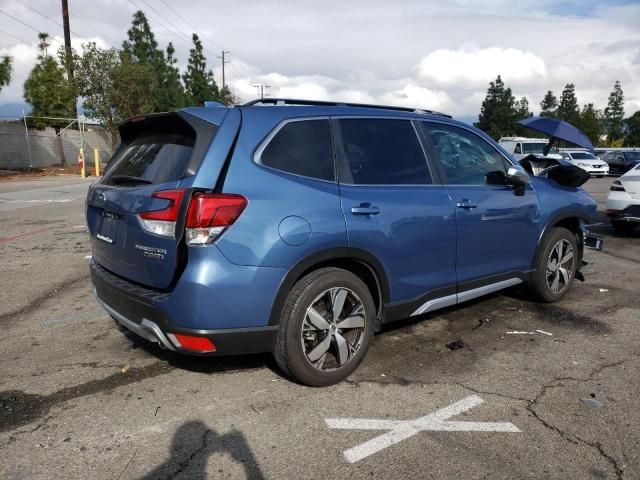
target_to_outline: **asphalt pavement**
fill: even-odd
[[[120,332],[92,297],[88,269],[90,250],[82,213],[84,194],[90,181],[66,176],[0,183],[0,353],[0,479],[121,479],[288,478],[581,479],[640,479],[640,233],[628,238],[615,234],[606,223],[593,229],[606,238],[604,252],[586,251],[585,283],[576,282],[568,295],[556,305],[533,303],[522,290],[514,289],[399,324],[377,335],[363,364],[346,382],[327,388],[307,388],[285,379],[269,355],[217,358],[178,356]],[[613,178],[591,179],[585,187],[602,203]],[[445,345],[461,339],[463,348],[452,350]]]

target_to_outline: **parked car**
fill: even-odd
[[[607,199],[607,213],[615,230],[621,233],[630,233],[640,225],[640,165],[637,165],[614,181],[610,189]]]
[[[500,146],[505,150],[517,161],[519,161],[530,155],[542,156],[543,152],[549,141],[548,139],[542,138],[512,137],[502,137],[499,141]],[[553,158],[561,158],[557,153],[557,149],[552,149],[554,150],[546,156]]]
[[[581,150],[562,150],[559,154],[566,160],[588,172],[591,176],[602,177],[609,174],[609,165],[605,162],[597,157],[593,154],[587,151]]]
[[[603,159],[609,166],[610,173],[623,174],[633,168],[640,163],[640,151],[611,151],[606,153]]]
[[[88,190],[86,214],[92,248],[91,275],[98,301],[120,325],[172,351],[206,355],[272,352],[282,369],[300,382],[320,387],[346,379],[363,360],[375,332],[384,324],[450,306],[518,284],[526,284],[541,301],[552,302],[563,297],[580,271],[584,244],[593,240],[583,228],[596,212],[596,203],[581,187],[561,185],[566,175],[530,177],[499,145],[481,131],[442,114],[407,108],[277,99],[266,99],[235,107],[189,108],[176,112],[135,117],[120,126],[121,144],[107,173]],[[562,166],[544,172],[559,173]]]

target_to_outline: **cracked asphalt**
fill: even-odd
[[[532,302],[522,290],[514,289],[393,326],[378,334],[361,368],[345,382],[329,388],[316,389],[300,386],[284,378],[269,355],[209,359],[174,355],[119,331],[92,298],[88,272],[89,243],[84,229],[82,192],[88,182],[68,176],[26,181],[0,182],[0,328],[0,479],[111,479],[316,478],[615,479],[640,479],[640,232],[630,237],[616,235],[607,224],[593,228],[606,239],[604,252],[586,251],[585,283],[576,282],[564,300],[551,306]],[[413,420],[471,396],[478,395],[484,402],[450,419],[465,422],[511,422],[520,432],[424,431],[352,464],[342,453],[385,432],[377,430],[333,430],[326,427],[325,418]],[[599,200],[601,211],[612,178],[590,180],[585,187]],[[450,351],[445,345],[460,338],[465,348]],[[513,335],[508,331],[551,332]]]

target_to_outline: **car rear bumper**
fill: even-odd
[[[616,209],[617,204],[616,206],[615,202],[608,202],[607,215],[613,220],[619,221],[636,222],[640,222],[640,204],[627,206],[626,208]]]
[[[274,347],[277,333],[277,325],[260,327],[213,329],[200,329],[186,328],[178,325],[161,305],[169,299],[170,294],[154,291],[129,282],[109,272],[92,260],[90,268],[96,298],[103,308],[121,325],[136,334],[169,350],[196,355],[227,355],[272,352]],[[215,351],[206,353],[182,348],[175,338],[176,334],[208,338],[215,346]]]

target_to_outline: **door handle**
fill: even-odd
[[[363,203],[358,206],[351,208],[351,213],[357,215],[375,215],[380,213],[380,208],[372,205],[369,203]]]
[[[469,209],[477,208],[477,204],[473,203],[468,200],[464,200],[462,201],[457,203],[456,207],[461,208],[468,210]]]

